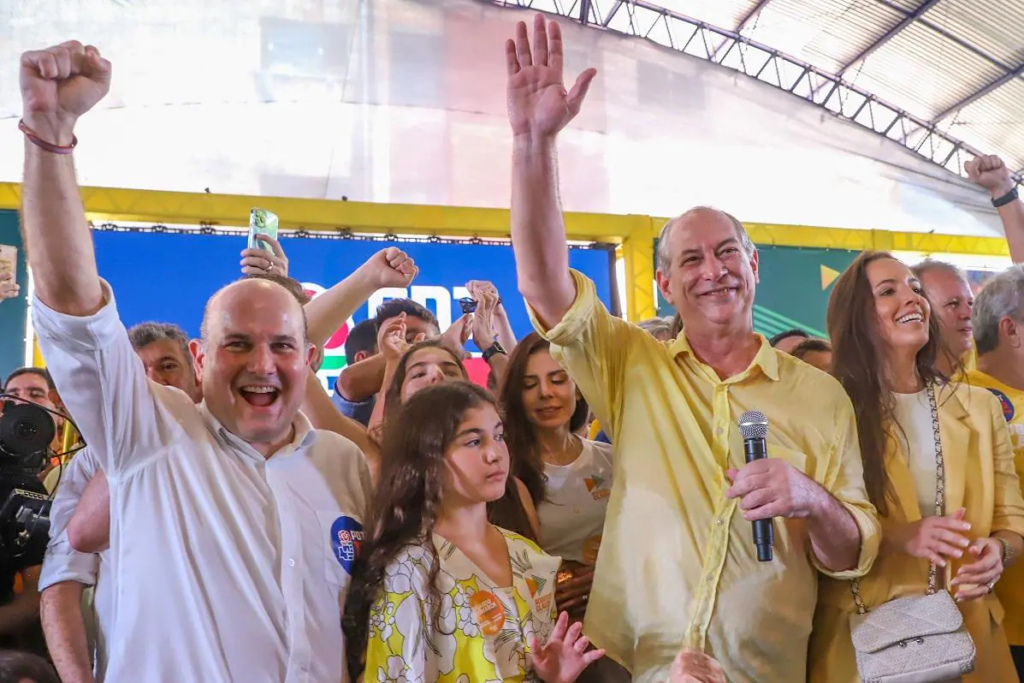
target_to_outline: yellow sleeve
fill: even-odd
[[[990,416],[993,432],[994,500],[992,531],[1009,531],[1024,536],[1024,495],[1022,495],[1020,474],[1016,468],[1010,433],[999,400],[987,390],[985,393],[990,402]]]
[[[552,355],[569,373],[613,442],[619,426],[617,420],[621,412],[622,390],[627,357],[630,350],[630,339],[637,335],[647,336],[644,331],[609,313],[597,295],[594,283],[578,271],[571,271],[576,287],[576,299],[561,321],[549,329],[545,329],[527,302],[527,310],[536,331],[551,344]]]
[[[818,571],[833,578],[843,580],[861,577],[869,572],[878,554],[881,540],[881,528],[876,509],[869,500],[863,478],[863,468],[852,403],[843,395],[836,419],[837,428],[831,451],[827,460],[823,486],[852,516],[860,531],[861,547],[857,566],[853,569],[839,572],[830,571],[822,566],[812,552],[811,560]]]

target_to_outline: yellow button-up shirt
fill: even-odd
[[[774,561],[758,563],[750,524],[737,513],[737,501],[724,497],[730,485],[725,471],[744,466],[744,451],[736,423],[743,411],[760,410],[768,416],[768,457],[782,458],[818,482],[847,508],[861,530],[862,544],[857,568],[832,575],[841,578],[866,574],[877,554],[880,532],[875,511],[866,496],[852,406],[841,386],[830,376],[772,348],[765,340],[749,368],[724,381],[693,355],[684,333],[672,344],[661,343],[637,327],[611,315],[598,299],[592,281],[573,271],[578,296],[563,320],[547,331],[531,312],[536,328],[551,342],[553,355],[573,377],[614,444],[615,479],[585,624],[590,639],[633,672],[636,682],[664,680],[681,644],[700,647],[720,661],[730,682],[789,683],[805,680],[807,646],[816,602],[818,568],[802,520],[775,519]]]
[[[1009,430],[1014,456],[1016,473],[1024,486],[1024,392],[1013,389],[980,370],[973,370],[967,374],[967,380],[972,385],[986,388],[998,398]],[[1003,623],[1009,644],[1024,647],[1024,560],[1018,558],[1017,562],[1007,570],[996,585],[996,593],[1005,611],[1005,619]]]

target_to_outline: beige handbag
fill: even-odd
[[[961,612],[947,589],[938,590],[938,568],[933,562],[929,570],[927,595],[901,598],[887,602],[869,612],[861,599],[858,580],[850,582],[858,614],[851,615],[851,632],[858,670],[863,683],[931,683],[956,679],[975,670],[976,647],[967,631]],[[931,410],[937,464],[936,515],[944,516],[944,468],[937,407],[934,386],[928,385],[927,392]]]

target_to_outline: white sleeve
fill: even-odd
[[[66,528],[89,482],[98,470],[98,464],[91,449],[86,449],[78,454],[64,467],[50,511],[50,540],[46,552],[39,582],[39,591],[61,582],[74,581],[87,585],[95,585],[99,564],[99,556],[91,553],[80,553],[72,548],[68,539]]]
[[[110,476],[116,476],[128,465],[135,454],[144,454],[159,450],[159,435],[156,423],[157,409],[141,360],[136,355],[118,314],[113,295],[107,283],[102,282],[106,303],[95,315],[81,317],[71,316],[54,311],[35,298],[32,305],[34,323],[42,353],[62,399],[79,428],[85,441],[97,456],[100,466]]]

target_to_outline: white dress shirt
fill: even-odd
[[[70,545],[66,528],[88,484],[99,469],[98,459],[87,448],[74,456],[66,466],[51,473],[56,490],[50,513],[50,538],[42,568],[39,584],[39,592],[59,583],[73,581],[94,588],[83,593],[82,614],[97,683],[104,681],[106,660],[104,641],[110,622],[112,603],[112,592],[109,577],[111,572],[109,552],[93,554],[76,552]],[[50,487],[50,476],[46,486]]]
[[[294,440],[268,459],[222,426],[203,405],[196,406],[181,392],[149,381],[120,321],[112,293],[104,282],[105,306],[93,316],[75,317],[54,312],[36,298],[32,308],[40,346],[61,395],[106,474],[110,485],[113,616],[107,639],[107,681],[186,681],[252,683],[336,683],[347,680],[340,618],[354,557],[362,538],[362,524],[371,479],[363,457],[353,443],[333,433],[314,431],[302,413],[296,415]]]

